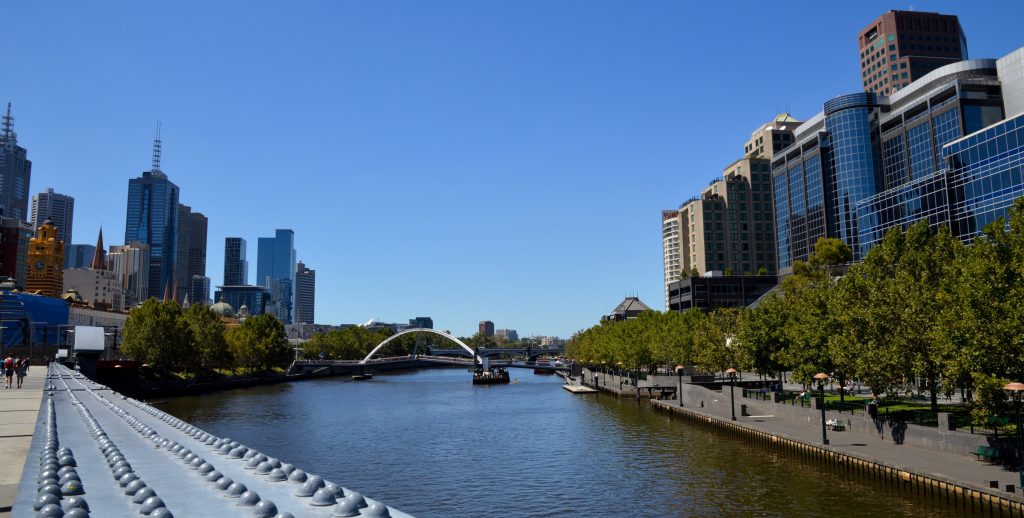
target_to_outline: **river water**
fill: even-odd
[[[475,388],[466,369],[434,369],[378,375],[371,381],[356,382],[335,378],[251,388],[170,400],[157,406],[216,435],[230,438],[419,517],[684,516],[962,516],[959,511],[765,450],[735,437],[716,434],[650,409],[648,403],[599,395],[573,395],[561,389],[561,378],[533,374],[531,370],[512,369],[516,384]]]

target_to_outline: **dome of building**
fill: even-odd
[[[235,317],[235,312],[231,305],[230,305],[222,301],[214,304],[210,308],[215,314],[221,317]]]

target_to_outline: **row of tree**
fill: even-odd
[[[152,298],[130,312],[122,333],[121,353],[131,359],[177,371],[195,372],[202,368],[243,368],[251,373],[287,364],[294,357],[284,327],[273,315],[266,314],[249,317],[239,326],[228,329],[218,316],[206,306],[197,304],[184,310],[174,301],[161,302]]]
[[[809,261],[794,263],[794,274],[784,279],[778,294],[769,296],[752,309],[720,309],[707,315],[694,310],[680,314],[649,312],[631,321],[602,324],[576,334],[566,352],[585,363],[619,365],[633,371],[660,365],[695,365],[710,373],[731,367],[774,376],[789,370],[798,381],[809,381],[815,372],[826,372],[842,385],[849,380],[861,380],[877,394],[912,384],[931,392],[931,407],[937,410],[937,395],[971,390],[978,399],[980,413],[1000,411],[1006,397],[999,388],[1009,380],[1024,380],[1024,265],[1024,201],[1018,199],[1007,222],[998,219],[968,246],[955,238],[943,224],[935,232],[923,220],[905,230],[891,229],[863,260],[842,272],[839,266],[850,261],[850,250],[838,239],[821,239]]]

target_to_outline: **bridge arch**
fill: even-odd
[[[478,364],[482,362],[482,358],[469,346],[454,336],[444,332],[428,328],[413,328],[404,330],[389,337],[376,346],[364,359],[360,361],[360,364],[364,364],[368,361],[383,347],[393,340],[403,335],[420,332],[425,332],[435,334],[451,340],[470,353],[470,354]]]

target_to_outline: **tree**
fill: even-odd
[[[132,310],[125,323],[121,351],[130,358],[141,362],[170,368],[189,363],[191,356],[190,346],[192,342],[191,329],[181,318],[182,313],[179,305],[174,301],[160,302],[152,297]]]
[[[224,336],[225,327],[218,316],[207,306],[200,304],[194,304],[181,316],[191,331],[190,335],[191,341],[190,350],[198,353],[195,357],[198,362],[206,366],[217,367],[225,366],[231,364],[231,356]]]
[[[785,303],[781,297],[769,294],[757,307],[749,309],[741,314],[737,323],[735,341],[744,351],[744,355],[748,358],[754,371],[760,374],[772,377],[780,377],[785,365],[782,360],[789,343],[785,332],[786,322],[789,317]]]
[[[257,369],[268,370],[288,363],[292,358],[293,353],[288,343],[283,324],[274,316],[270,314],[261,314],[245,320],[240,327],[231,330],[226,336],[228,347],[240,367],[248,368],[250,375]]]

